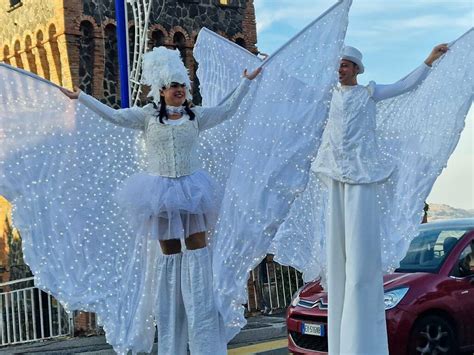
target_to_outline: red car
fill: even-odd
[[[384,276],[385,304],[390,355],[433,354],[450,354],[455,355],[474,350],[474,219],[458,219],[430,223],[421,225],[419,234],[412,242],[406,255],[395,273]],[[327,295],[317,282],[310,282],[297,291],[287,311],[287,322],[289,349],[293,354],[327,354]]]

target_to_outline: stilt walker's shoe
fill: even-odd
[[[182,268],[182,285],[183,299],[186,311],[188,321],[189,337],[189,343],[191,355],[223,355],[227,354],[227,346],[225,338],[221,336],[218,313],[214,299],[212,278],[211,259],[208,247],[194,250],[188,250],[183,253]]]
[[[156,311],[158,334],[158,355],[187,355],[187,347],[188,337],[186,316],[183,301],[181,290],[181,271],[182,253],[169,255],[161,255],[158,257],[157,282],[158,292],[156,304]]]

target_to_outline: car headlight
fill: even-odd
[[[299,296],[304,286],[302,286],[296,291],[292,297],[291,304],[292,307],[296,307],[300,299]]]
[[[385,310],[388,310],[393,308],[399,304],[399,303],[407,293],[409,289],[408,287],[403,287],[405,288],[399,288],[391,290],[385,292],[384,295]]]

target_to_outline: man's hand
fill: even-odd
[[[447,43],[443,43],[438,45],[434,47],[432,51],[428,57],[425,61],[425,65],[432,66],[433,62],[440,58],[443,55],[449,50],[448,45]]]
[[[62,87],[58,89],[61,91],[61,92],[71,99],[78,99],[79,95],[80,95],[81,91],[77,86],[74,86],[74,91],[72,91]]]
[[[244,69],[243,76],[246,78],[250,80],[252,80],[262,71],[262,67],[260,67],[251,73],[249,75],[246,68],[245,71]]]

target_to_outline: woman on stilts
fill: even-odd
[[[219,337],[220,331],[219,319],[213,296],[210,252],[206,242],[206,232],[214,226],[217,211],[214,182],[209,174],[200,169],[199,162],[195,156],[199,133],[224,121],[232,116],[247,93],[250,81],[260,73],[260,68],[249,74],[245,70],[240,84],[228,99],[220,106],[207,108],[201,107],[190,107],[191,93],[191,83],[178,51],[159,47],[144,55],[143,83],[151,86],[150,95],[154,102],[143,107],[115,110],[77,89],[73,91],[61,89],[69,98],[76,99],[106,120],[116,125],[144,131],[148,161],[148,171],[133,175],[126,180],[117,195],[119,203],[127,212],[140,237],[159,241],[162,254],[156,258],[156,294],[155,315],[158,331],[158,354],[187,354],[188,341],[191,354],[226,354],[226,342]]]

